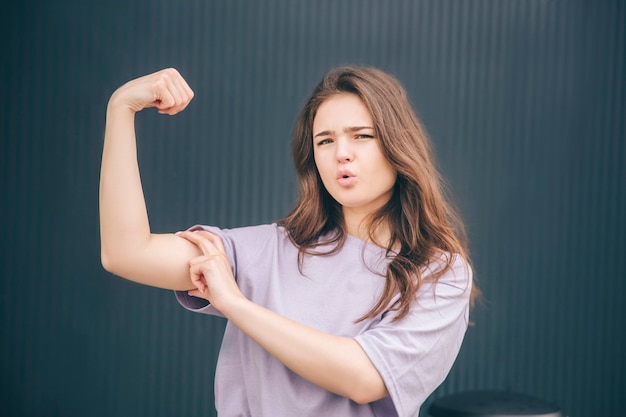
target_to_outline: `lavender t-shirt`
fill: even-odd
[[[394,312],[386,312],[359,322],[354,322],[371,309],[383,290],[386,264],[385,250],[349,235],[341,251],[331,255],[305,257],[301,274],[298,268],[298,250],[290,241],[282,227],[273,224],[224,230],[212,227],[199,226],[221,237],[239,287],[246,298],[286,317],[321,331],[336,335],[355,338],[379,372],[385,383],[390,396],[364,406],[318,387],[292,372],[228,321],[217,364],[215,386],[216,406],[219,417],[252,416],[293,417],[318,416],[364,417],[381,416],[413,417],[418,415],[421,404],[446,377],[459,351],[468,323],[468,310],[472,273],[466,262],[456,255],[453,268],[441,277],[437,285],[423,285],[407,316],[400,321],[392,322]],[[206,314],[221,315],[205,301],[182,292],[176,292],[177,299],[186,309]],[[423,272],[425,277],[441,265],[435,262]]]

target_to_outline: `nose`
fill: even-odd
[[[354,159],[353,151],[351,148],[349,140],[342,138],[338,138],[336,144],[336,156],[337,162],[342,163],[349,162]]]

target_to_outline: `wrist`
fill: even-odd
[[[223,300],[217,301],[217,300],[213,303],[215,308],[221,312],[227,319],[232,321],[237,317],[241,316],[242,312],[247,311],[253,303],[248,299],[240,293],[238,294]]]
[[[133,116],[138,110],[134,109],[130,103],[129,104],[127,99],[126,101],[123,96],[120,92],[120,90],[116,90],[111,96],[108,102],[107,107],[107,114],[118,114],[122,115]]]

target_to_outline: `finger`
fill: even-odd
[[[200,265],[194,265],[190,266],[190,278],[192,285],[197,288],[200,292],[204,293],[208,287],[205,275],[200,263]]]
[[[180,87],[178,81],[179,75],[176,73],[171,74],[167,73],[165,78],[167,85],[168,90],[171,95],[173,99],[173,102],[168,110],[168,113],[174,114],[180,111],[184,105],[185,100],[186,102],[185,92]]]
[[[160,113],[165,113],[169,112],[172,107],[176,105],[176,98],[172,94],[170,90],[166,85],[161,82],[156,86],[156,97],[154,103]]]
[[[189,262],[189,265],[190,267],[201,264],[208,261],[210,259],[209,257],[205,255],[201,255],[191,259]]]
[[[178,83],[179,87],[181,87],[181,91],[184,90],[189,98],[193,97],[193,95],[194,95],[192,90],[185,79],[182,76],[179,72],[174,69],[173,70],[177,75],[176,79]]]
[[[201,235],[196,232],[184,231],[186,232],[182,232],[177,236],[184,238],[194,244],[199,248],[203,255],[208,256],[215,255],[219,253],[214,245],[208,239]]]
[[[179,112],[185,109],[193,97],[193,92],[184,79],[177,73],[175,77],[173,77],[171,81],[177,95],[177,99],[176,106],[172,110],[176,112]]]
[[[199,232],[194,232],[186,231],[176,235],[184,238],[193,243],[202,251],[203,255],[209,256],[212,255],[217,255],[221,254],[217,247],[205,236]]]
[[[226,251],[222,241],[221,237],[205,230],[200,230],[196,232],[194,232],[199,234],[209,240],[221,254],[226,254]]]
[[[191,259],[189,262],[189,268],[190,278],[195,287],[199,287],[197,286],[205,287],[208,285],[207,278],[211,271],[210,265],[214,256],[206,256],[202,255]]]
[[[160,113],[174,114],[182,100],[181,95],[176,86],[175,79],[180,76],[176,70],[170,68],[158,72],[156,75],[156,79],[154,82],[155,100],[154,104],[158,109]]]
[[[202,256],[194,258],[190,261],[190,265],[189,269],[190,273],[190,278],[194,286],[204,293],[208,287],[208,279],[214,274],[220,274],[220,268],[224,266],[225,262],[225,257],[219,254],[208,256]]]
[[[209,301],[210,301],[207,296],[206,293],[201,292],[198,290],[189,290],[188,293],[188,295],[199,298],[205,299]]]

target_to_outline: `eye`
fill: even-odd
[[[324,145],[332,143],[332,139],[328,138],[318,141],[317,144],[319,146]]]
[[[374,137],[374,136],[366,134],[359,134],[354,138],[359,139],[373,139]]]

